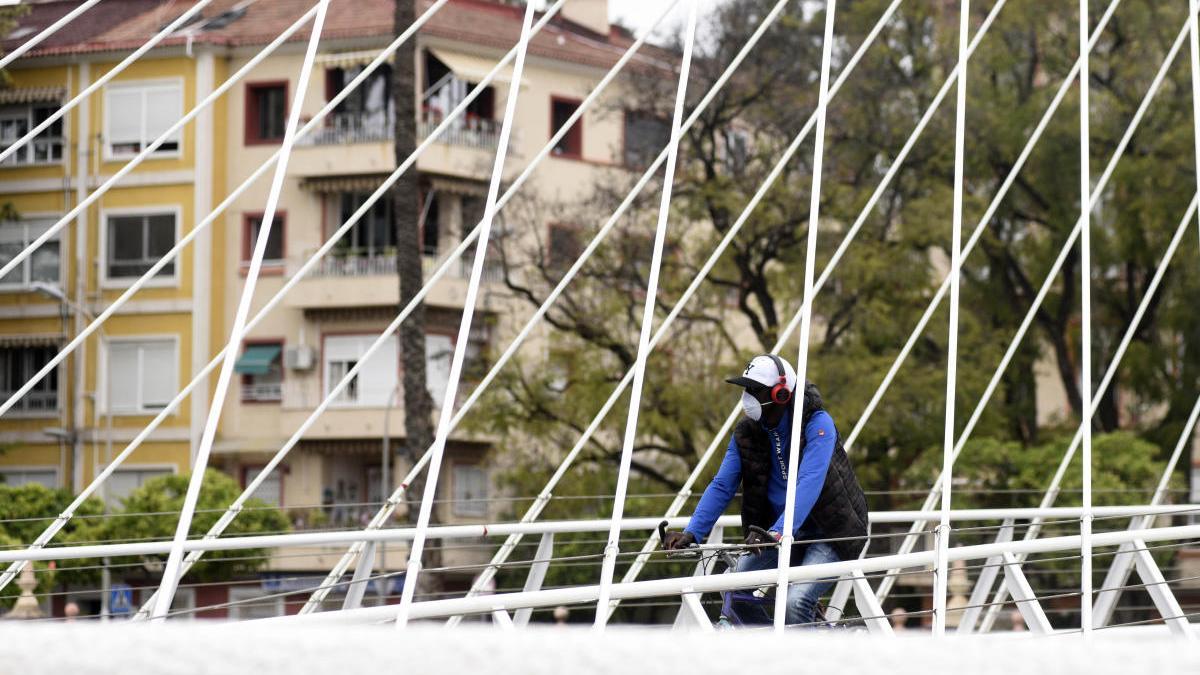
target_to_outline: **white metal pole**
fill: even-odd
[[[789,456],[787,468],[783,531],[778,547],[774,626],[775,632],[781,633],[786,625],[788,601],[788,571],[791,561],[791,552],[797,526],[795,512],[797,474],[799,466],[800,444],[805,432],[803,427],[806,378],[811,326],[811,309],[813,300],[817,242],[819,226],[823,160],[826,121],[829,96],[828,85],[834,35],[833,30],[836,11],[836,0],[827,0],[825,4],[825,17],[814,145],[814,155],[806,247],[800,330],[800,342],[795,369],[796,378],[793,396],[793,412],[789,442]]]
[[[0,59],[0,69],[4,68],[63,27],[81,14],[97,4],[101,0],[87,0],[37,34],[18,48],[13,50]]]
[[[683,53],[672,120],[672,134],[667,156],[654,243],[640,329],[638,347],[634,368],[633,387],[629,403],[610,526],[601,569],[600,590],[595,612],[594,626],[601,631],[606,625],[608,616],[607,607],[619,546],[619,523],[623,514],[634,445],[636,438],[642,391],[662,259],[670,210],[670,204],[679,148],[682,138],[682,124],[687,85],[693,51],[699,0],[688,0],[688,18],[685,30]]]
[[[941,493],[941,515],[936,537],[937,547],[934,598],[933,632],[936,637],[944,637],[947,622],[948,558],[949,540],[951,533],[949,511],[951,506],[952,458],[955,435],[955,415],[959,318],[959,306],[964,168],[964,144],[966,105],[966,85],[969,68],[967,51],[970,7],[969,0],[961,0],[959,23],[959,56],[955,136],[955,156],[950,285],[949,330],[947,349],[947,374],[945,404],[945,417],[942,473],[945,478]]]
[[[1081,593],[1080,602],[1082,635],[1089,638],[1092,630],[1092,484],[1092,376],[1091,309],[1091,218],[1089,104],[1089,51],[1088,47],[1090,26],[1087,0],[1080,0],[1078,38],[1081,62],[1080,89],[1080,189],[1081,211],[1081,297],[1082,315],[1081,338],[1082,344],[1081,377],[1083,430],[1082,475],[1082,498],[1084,513],[1080,521],[1081,545]]]
[[[496,209],[506,155],[516,114],[516,108],[528,47],[532,34],[534,3],[527,3],[511,82],[509,89],[485,206],[484,218],[480,226],[472,269],[446,387],[441,406],[433,451],[406,571],[400,605],[396,615],[397,629],[407,626],[408,615],[421,570],[421,560],[444,450],[449,432],[449,425],[469,340],[474,311]]]
[[[319,0],[302,67],[299,73],[298,80],[282,143],[281,154],[270,188],[257,240],[231,331],[231,338],[224,351],[228,354],[236,353],[243,333],[286,173],[298,126],[330,0]],[[196,455],[184,500],[152,616],[155,621],[163,621],[171,606],[180,576],[184,542],[188,534],[233,371],[235,359],[226,357],[217,381],[210,410]]]

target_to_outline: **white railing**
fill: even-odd
[[[64,147],[64,141],[62,137],[40,136],[33,139],[27,147],[21,148],[0,163],[0,166],[59,164],[63,161]],[[0,146],[0,150],[6,149],[17,139],[11,139]]]
[[[241,397],[243,401],[258,402],[278,402],[282,400],[282,383],[276,382],[274,383],[259,383],[243,385]]]
[[[11,408],[15,412],[31,413],[54,412],[58,410],[58,392],[48,392],[30,391]],[[0,397],[6,399],[12,396],[13,391],[0,392]]]
[[[377,276],[393,276],[397,274],[396,257],[394,252],[361,254],[333,254],[323,259],[310,273],[310,277],[341,278],[353,278]],[[472,256],[461,257],[450,271],[450,275],[460,279],[469,279],[471,272]],[[503,279],[503,271],[499,264],[491,263],[484,266],[482,283],[500,283]],[[437,269],[441,261],[433,256],[422,255],[422,273],[427,277]],[[312,252],[306,252],[306,259]]]
[[[298,144],[311,146],[324,145],[337,145],[378,142],[389,142],[393,139],[394,125],[390,115],[355,113],[334,113],[327,117],[327,125],[305,136]],[[449,126],[434,142],[443,144],[489,150],[494,150],[497,146],[499,135],[499,121],[470,117]],[[417,127],[418,139],[423,140],[443,121],[442,113],[426,111],[419,116]]]
[[[390,141],[393,136],[394,125],[390,114],[376,113],[335,113],[326,116],[326,126],[315,130],[300,140],[297,145],[333,145]]]
[[[461,120],[448,128],[435,140],[439,143],[494,151],[498,144],[500,123],[494,120],[468,116],[465,120]],[[419,138],[424,139],[443,121],[443,115],[435,111],[427,110],[422,112],[418,122],[417,134]]]

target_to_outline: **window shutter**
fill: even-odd
[[[393,334],[371,357],[364,365],[359,374],[360,382],[360,402],[365,405],[378,406],[387,406],[398,381],[398,338]],[[364,352],[374,340],[374,336],[361,336],[360,353]]]
[[[150,88],[146,90],[146,112],[145,143],[149,143],[167,130],[173,124],[182,117],[182,91],[178,85],[170,85]],[[169,137],[170,141],[179,142],[180,131],[176,131]]]
[[[111,145],[130,143],[140,143],[141,139],[142,105],[142,90],[128,88],[110,89],[107,93],[107,142]]]
[[[138,351],[139,347],[137,343],[120,342],[109,345],[108,372],[108,398],[111,410],[126,411],[138,409],[138,381],[139,377],[138,360]]]
[[[282,505],[281,497],[282,493],[281,476],[281,469],[277,467],[262,483],[254,493],[253,497],[261,500],[270,505],[278,506]],[[262,472],[262,468],[247,468],[245,474],[245,478],[247,486]]]
[[[142,391],[143,395],[142,406],[149,409],[157,409],[165,407],[178,391],[177,380],[178,376],[174,343],[170,341],[146,342],[142,347],[143,353]]]

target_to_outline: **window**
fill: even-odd
[[[119,468],[114,471],[106,482],[106,491],[105,495],[107,502],[111,505],[117,505],[135,490],[151,479],[172,474],[171,470],[163,468],[142,469],[132,468],[128,469]]]
[[[242,376],[242,392],[241,401],[246,402],[279,402],[282,398],[283,367],[281,361],[283,342],[276,341],[247,344],[235,365],[235,371]]]
[[[251,83],[246,85],[245,118],[245,143],[248,145],[280,142],[285,134],[287,111],[287,81],[266,83]]]
[[[45,468],[13,469],[8,468],[0,470],[0,484],[10,487],[18,487],[29,484],[39,484],[51,489],[59,488],[57,468],[51,467]]]
[[[453,495],[452,512],[454,516],[477,517],[487,517],[487,501],[488,493],[486,472],[481,466],[473,464],[454,464],[452,479],[452,489]]]
[[[21,387],[57,354],[58,348],[53,345],[40,345],[38,346],[8,347],[0,348],[0,395],[5,400]],[[14,406],[13,411],[25,413],[55,413],[58,409],[58,368],[52,370],[42,379]]]
[[[334,401],[338,404],[348,406],[363,406],[386,407],[398,381],[398,339],[393,335],[376,351]],[[334,335],[325,337],[323,350],[324,366],[324,390],[327,395],[361,359],[378,335]]]
[[[141,152],[182,117],[182,85],[178,82],[142,83],[109,85],[106,91],[105,149],[109,158],[127,157]],[[181,133],[177,130],[155,149],[154,155],[177,155],[181,147]]]
[[[107,215],[106,220],[107,237],[106,242],[105,277],[110,280],[135,279],[147,272],[159,259],[175,246],[177,233],[177,217],[174,212],[153,214]],[[175,261],[171,260],[155,276],[162,278],[175,277]]]
[[[338,243],[335,249],[346,255],[371,258],[392,255],[396,246],[395,230],[392,215],[392,200],[385,196],[374,203],[368,211]],[[369,193],[341,193],[340,200],[339,222],[344,223],[367,201]]]
[[[271,226],[263,261],[264,266],[278,267],[283,265],[285,257],[284,235],[286,224],[286,213],[277,210]],[[245,216],[244,227],[242,261],[244,266],[248,266],[257,244],[259,232],[263,223],[264,215],[260,213]]]
[[[62,116],[36,137],[16,150],[13,154],[4,160],[3,166],[55,163],[63,161],[64,146]],[[41,104],[29,106],[7,106],[0,109],[0,150],[7,149],[51,116],[57,109],[56,105]]]
[[[439,198],[436,190],[429,190],[423,197],[423,207],[421,224],[422,242],[422,251],[424,255],[437,256],[440,233],[440,217]]]
[[[649,165],[670,142],[670,124],[666,120],[651,114],[633,111],[626,111],[624,117],[624,165],[631,167],[644,167]]]
[[[385,63],[373,71],[360,86],[356,87],[335,109],[326,119],[326,126],[334,130],[340,142],[358,142],[374,140],[384,140],[390,136],[393,101],[391,93],[391,66]],[[326,99],[331,99],[348,83],[360,75],[366,65],[362,64],[343,68],[331,68],[326,71]]]
[[[558,156],[578,158],[582,158],[582,118],[569,129],[555,145],[552,151],[554,155]],[[581,101],[556,98],[551,99],[551,135],[557,133],[566,123],[569,118],[579,107]]]
[[[443,402],[449,377],[454,348],[452,338],[446,335],[427,334],[425,340],[427,389],[433,401],[434,406],[440,407]]]
[[[107,393],[111,411],[121,413],[142,413],[163,409],[178,392],[178,361],[177,346],[174,339],[161,339],[131,340],[112,341],[108,346],[107,369],[109,380]]]
[[[282,496],[283,492],[282,481],[282,467],[276,467],[264,480],[254,492],[253,497],[273,506],[283,506]],[[243,478],[242,485],[243,489],[258,477],[264,467],[244,467],[243,472]]]
[[[554,270],[565,270],[571,266],[581,254],[583,249],[579,228],[573,225],[554,223],[549,225],[548,234],[546,260],[547,267]]]
[[[60,242],[57,235],[44,243],[11,272],[0,280],[0,288],[25,288],[35,281],[45,282],[56,285],[60,282],[61,275],[60,254]],[[0,266],[8,263],[33,241],[50,229],[55,224],[56,219],[47,218],[4,222],[0,223]]]

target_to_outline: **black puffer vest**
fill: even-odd
[[[868,511],[865,495],[857,480],[838,435],[821,493],[801,529],[819,531],[824,538],[840,539],[829,543],[841,560],[857,559],[865,544],[868,531]],[[745,418],[734,429],[742,470],[742,500],[741,517],[743,529],[753,525],[766,529],[773,527],[776,518],[768,498],[768,489],[774,453],[768,434],[757,421]],[[823,402],[815,385],[806,382],[802,423],[791,432],[800,434],[800,456],[802,460],[805,444],[804,429],[814,413],[823,409]],[[793,548],[792,561],[797,565],[804,552]]]

